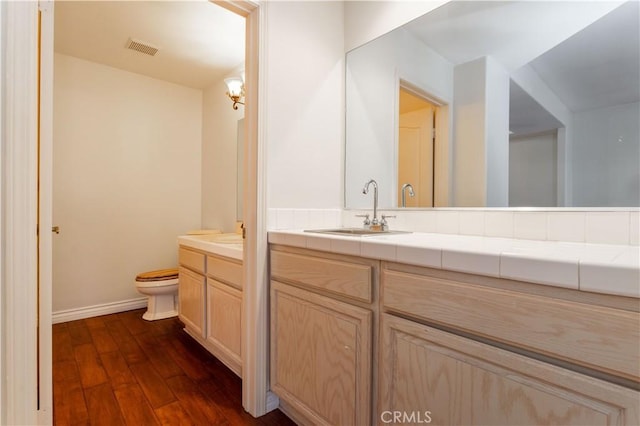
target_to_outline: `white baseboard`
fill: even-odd
[[[147,306],[147,298],[145,297],[126,300],[72,309],[57,311],[52,313],[52,323],[54,324],[76,320],[126,311],[135,309],[144,308]]]

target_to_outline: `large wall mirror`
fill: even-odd
[[[561,1],[453,1],[346,54],[346,116],[345,199],[347,208],[370,208],[371,200],[362,194],[362,187],[371,177],[378,182],[380,208],[420,207],[640,207],[640,3],[634,0],[625,2]]]

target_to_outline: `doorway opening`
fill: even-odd
[[[401,81],[399,89],[398,133],[397,202],[397,207],[432,207],[447,206],[449,197],[448,178],[449,169],[448,160],[449,156],[448,127],[448,106],[440,101],[409,84]]]

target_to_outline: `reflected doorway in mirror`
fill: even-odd
[[[406,82],[400,81],[398,100],[398,128],[397,207],[425,207],[446,206],[448,198],[448,140],[446,129],[448,118],[447,106],[427,95],[421,93]],[[409,184],[413,193],[409,198],[405,197],[405,189]]]

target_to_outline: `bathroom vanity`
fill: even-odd
[[[282,409],[300,424],[386,424],[395,418],[410,424],[491,424],[640,425],[640,325],[637,259],[621,266],[620,259],[638,252],[638,247],[582,245],[563,246],[564,258],[552,254],[542,258],[539,242],[477,239],[460,236],[417,234],[376,237],[345,237],[281,230],[269,233],[271,264],[271,388],[279,396]],[[618,282],[602,282],[600,290],[591,284],[603,267],[618,271]],[[529,277],[513,279],[514,272]],[[572,247],[577,261],[566,252]],[[581,279],[590,290],[580,289]]]
[[[185,325],[185,331],[239,376],[242,377],[241,319],[242,315],[242,257],[243,253],[241,236],[235,234],[184,235],[178,238],[179,248],[179,317]]]

